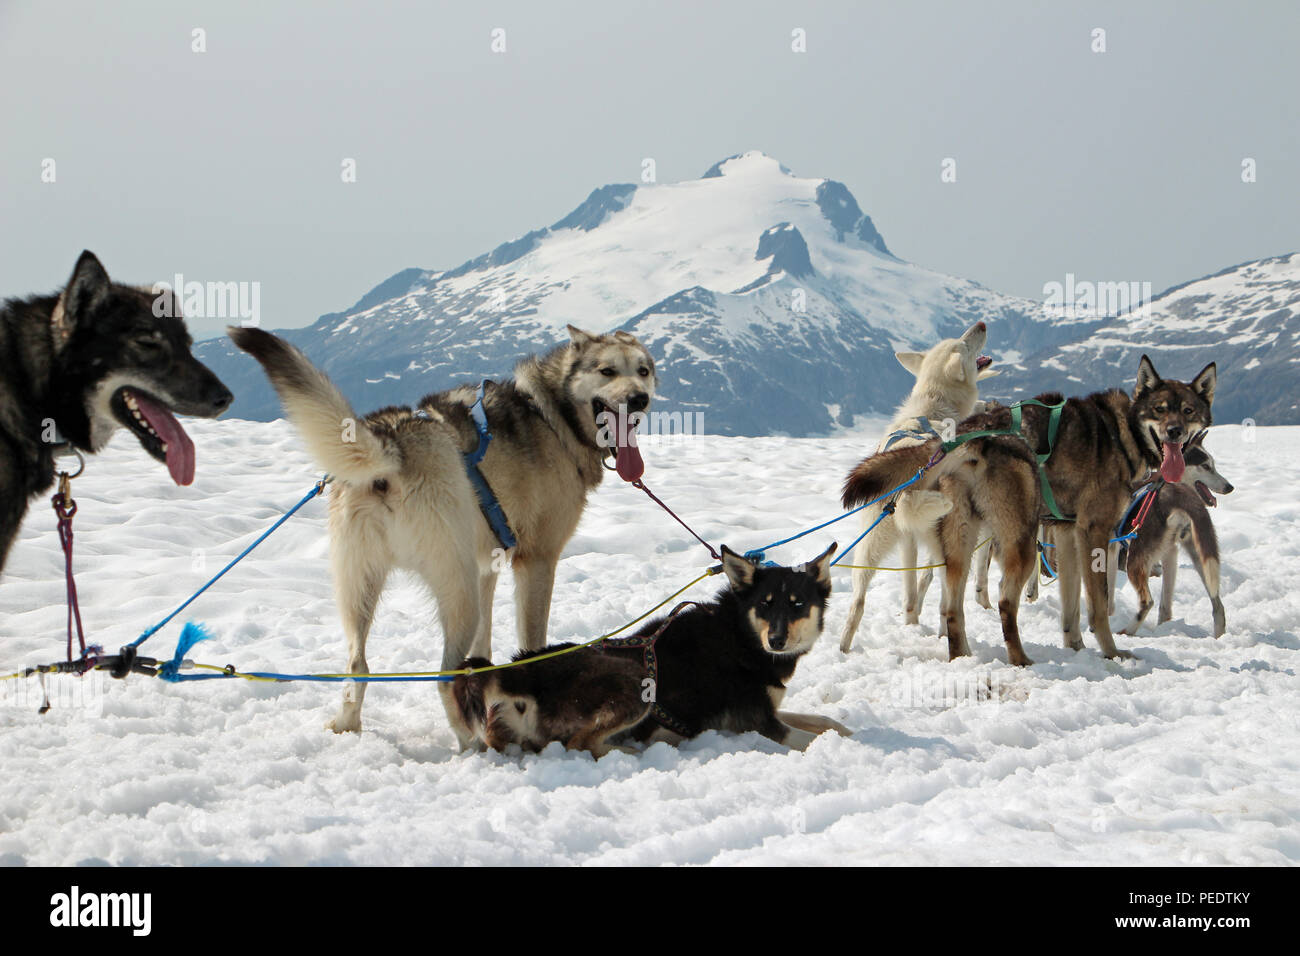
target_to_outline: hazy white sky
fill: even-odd
[[[1300,249],[1299,4],[1285,0],[1229,3],[711,2],[328,3],[308,2],[0,3],[0,297],[48,290],[63,283],[82,247],[96,250],[116,279],[143,283],[172,277],[260,283],[263,325],[298,326],[346,306],[402,267],[447,268],[563,216],[599,184],[637,181],[644,157],[655,158],[660,182],[699,177],[717,159],[756,147],[802,175],[843,180],[899,257],[1007,292],[1041,299],[1044,283],[1065,278],[1151,282],[1156,291],[1236,263]],[[940,163],[957,159],[957,183],[940,182]],[[340,181],[344,157],[357,160],[357,183]],[[1242,160],[1257,162],[1257,183],[1242,183]],[[206,53],[191,52],[193,29],[206,30]],[[791,51],[793,29],[805,29],[807,53]],[[506,53],[491,51],[493,28],[505,29]],[[1092,52],[1094,28],[1105,28],[1106,53]],[[42,162],[54,158],[57,181],[42,183]]]

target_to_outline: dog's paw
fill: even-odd
[[[325,723],[325,729],[329,730],[336,734],[351,733],[360,733],[362,728],[359,717],[354,717],[342,715],[338,715]]]
[[[1130,651],[1119,649],[1117,648],[1113,655],[1106,655],[1108,659],[1117,660],[1138,660],[1137,655]]]
[[[833,731],[844,737],[850,737],[854,734],[852,730],[839,722],[832,720],[828,720],[828,729]]]

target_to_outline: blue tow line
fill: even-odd
[[[887,492],[834,518],[784,539],[772,543],[760,548],[745,552],[743,556],[754,563],[764,562],[766,551],[799,539],[837,522],[896,494],[919,480],[926,469],[922,468],[906,482]],[[892,509],[887,509],[847,548],[831,564],[833,565],[852,551],[855,546],[887,515],[892,513]]]
[[[308,494],[282,516],[266,531],[184,602],[162,620],[145,630],[138,638],[125,646],[136,648],[172,620],[245,557],[314,497],[322,493],[330,479],[327,474],[319,480]],[[200,637],[194,640],[204,639]]]

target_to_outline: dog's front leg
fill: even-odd
[[[819,734],[806,730],[790,726],[778,718],[777,714],[773,713],[760,731],[765,737],[794,750],[804,751]]]
[[[848,738],[853,732],[847,727],[832,719],[817,715],[778,711],[777,716],[780,721],[794,728],[807,731],[817,735],[829,731],[833,731]]]
[[[498,573],[494,571],[480,573],[479,584],[479,625],[470,656],[482,657],[488,659],[492,657],[491,635],[493,598],[498,577]]]
[[[548,622],[556,565],[556,559],[535,557],[514,565],[518,641],[521,649],[538,650],[547,645]]]

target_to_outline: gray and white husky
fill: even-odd
[[[1114,613],[1115,570],[1124,570],[1138,595],[1139,604],[1134,618],[1122,633],[1136,634],[1154,603],[1149,589],[1149,578],[1158,574],[1162,576],[1158,624],[1171,620],[1180,543],[1188,554],[1211,600],[1215,639],[1226,631],[1225,611],[1220,596],[1220,558],[1216,533],[1207,508],[1217,506],[1216,494],[1232,493],[1234,487],[1217,471],[1214,459],[1203,446],[1205,432],[1199,432],[1183,449],[1185,469],[1179,482],[1161,488],[1135,539],[1129,544],[1119,561],[1112,560],[1108,569],[1110,613]]]
[[[334,589],[348,644],[348,672],[368,673],[364,643],[389,571],[400,567],[420,576],[436,599],[444,637],[442,667],[452,669],[468,656],[491,657],[491,606],[499,568],[508,561],[515,575],[518,643],[523,650],[544,648],[555,571],[562,549],[575,531],[589,494],[604,477],[607,456],[616,458],[620,468],[639,456],[631,430],[619,427],[612,442],[606,415],[646,412],[657,384],[654,362],[646,348],[629,332],[595,335],[569,326],[570,342],[517,364],[514,380],[485,383],[484,409],[492,439],[478,467],[499,504],[517,543],[504,549],[482,509],[464,457],[480,440],[472,416],[477,387],[468,385],[424,397],[415,408],[389,407],[359,418],[339,390],[299,350],[270,333],[253,328],[228,329],[235,344],[260,362],[314,459],[335,478],[329,506]],[[340,711],[328,725],[335,732],[359,731],[365,683],[348,685]],[[444,706],[463,747],[472,737],[453,702],[450,683],[441,683]]]
[[[922,433],[928,421],[930,427],[955,429],[955,425],[978,409],[978,381],[1000,374],[990,367],[993,359],[981,354],[988,338],[985,322],[977,322],[958,338],[943,340],[925,352],[897,352],[896,359],[917,378],[913,390],[895,414],[886,434],[877,447],[877,452],[919,444],[931,437]],[[935,523],[952,509],[952,503],[939,491],[903,492],[893,517],[880,522],[855,548],[853,565],[877,566],[897,546],[901,546],[902,565],[909,569],[917,566],[918,544],[926,543],[934,554],[940,550],[934,539]],[[852,574],[853,590],[848,617],[841,635],[840,651],[849,652],[864,611],[865,593],[876,571],[855,567]],[[918,623],[923,592],[932,577],[927,571],[919,593],[915,572],[907,569],[903,573],[905,621]],[[862,529],[877,519],[884,507],[883,503],[863,510]]]

